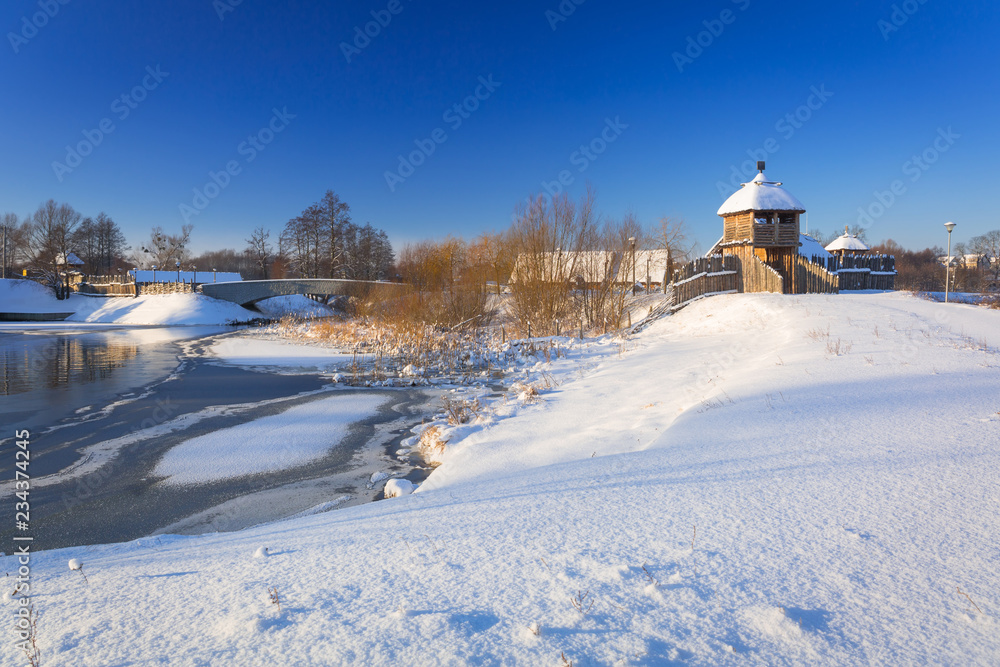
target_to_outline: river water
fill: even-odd
[[[206,350],[220,336],[234,335],[232,327],[0,327],[0,489],[9,499],[15,474],[14,430],[30,430],[31,528],[37,549],[126,541],[162,532],[193,534],[238,529],[321,507],[347,506],[379,498],[379,485],[369,484],[373,473],[386,472],[419,480],[426,474],[415,461],[396,458],[399,443],[433,406],[438,395],[425,389],[351,389],[332,385],[328,373],[282,374],[221,364]],[[322,457],[292,468],[184,486],[168,485],[153,473],[166,452],[183,442],[281,412],[308,402],[339,396],[337,392],[374,394],[383,400],[376,413],[351,423],[345,436],[334,439]],[[11,552],[13,531],[0,524],[0,550]]]

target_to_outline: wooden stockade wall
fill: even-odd
[[[740,273],[739,291],[749,293],[769,292],[778,293],[784,293],[784,280],[780,274],[757,257],[754,247],[747,243],[734,243],[723,246],[724,257],[735,257],[737,261],[736,268]]]
[[[106,296],[135,297],[141,295],[157,295],[181,293],[193,293],[197,291],[198,284],[194,284],[187,282],[166,282],[114,283],[92,284],[88,282],[81,282],[71,286],[79,293],[84,294]]]
[[[136,285],[133,283],[114,283],[92,284],[85,281],[74,286],[78,293],[85,294],[107,296],[125,296],[132,297],[137,296]]]
[[[742,291],[748,293],[755,293],[766,292],[780,294],[784,293],[784,279],[776,270],[751,253],[745,261],[741,261]]]
[[[826,258],[812,257],[810,262],[838,275],[839,290],[843,291],[858,290],[895,290],[895,279],[896,273],[894,255],[846,255],[842,257],[836,256]]]
[[[672,286],[672,301],[674,311],[695,299],[708,295],[738,292],[740,282],[739,261],[735,256],[715,255],[696,259],[675,271]]]
[[[797,262],[797,276],[796,287],[799,293],[837,293],[840,288],[839,275],[829,270],[822,264],[813,262],[803,256],[799,256]]]

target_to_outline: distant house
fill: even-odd
[[[962,255],[957,255],[951,258],[951,264],[954,268],[973,269],[990,269],[992,265],[991,261],[986,255],[977,253],[969,253]],[[941,256],[937,259],[942,266],[947,266],[949,257],[945,256]]]
[[[667,278],[669,254],[666,248],[631,252],[589,251],[566,251],[546,252],[535,255],[522,253],[518,257],[511,275],[511,283],[515,284],[537,280],[549,283],[569,283],[579,287],[610,283],[619,284],[631,284],[632,280],[651,286],[661,286]]]
[[[85,265],[85,262],[72,252],[68,252],[70,253],[58,255],[56,259],[56,265],[65,269],[74,270]]]

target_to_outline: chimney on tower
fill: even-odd
[[[757,161],[757,167],[758,171],[762,173],[764,171],[765,167],[765,161]]]

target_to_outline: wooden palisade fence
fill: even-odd
[[[840,288],[839,275],[835,272],[830,270],[821,263],[811,261],[805,257],[799,255],[796,268],[797,274],[797,288],[800,293],[837,293]]]
[[[785,280],[775,269],[750,252],[737,254],[715,255],[694,260],[674,272],[672,285],[672,310],[676,310],[699,298],[718,294],[768,292],[781,294],[785,292]],[[795,265],[795,293],[837,293],[842,290],[894,290],[895,269],[893,256],[882,255],[866,255],[824,258],[799,256]]]
[[[827,258],[814,257],[809,260],[811,264],[823,267],[828,271],[837,275],[839,290],[847,291],[854,290],[895,290],[895,279],[896,273],[894,256],[877,254],[873,255],[855,255],[835,256]]]
[[[733,256],[715,255],[696,259],[675,271],[672,286],[673,308],[677,309],[697,298],[716,294],[735,293],[740,291],[740,275],[737,258]]]

